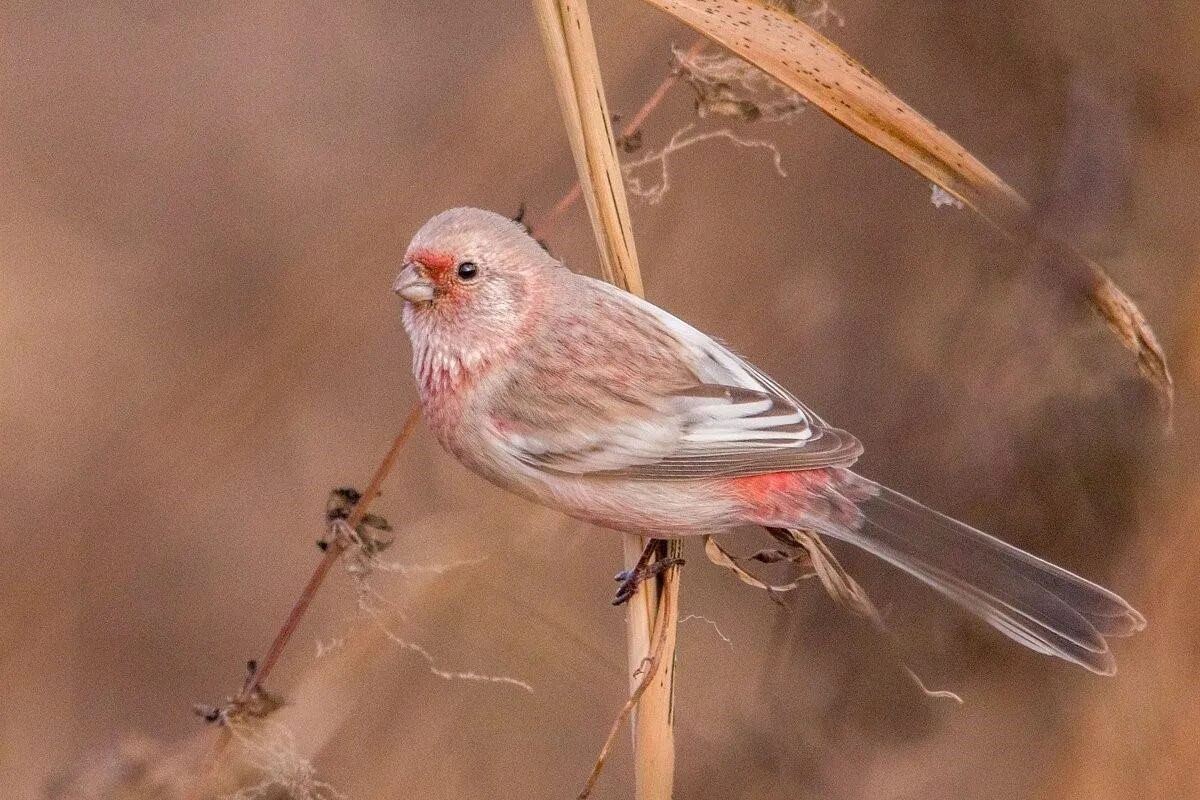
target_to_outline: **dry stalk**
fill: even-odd
[[[605,277],[612,283],[638,295],[643,293],[623,178],[602,83],[586,0],[533,0],[580,181],[581,191],[588,207]],[[666,570],[657,585],[647,580],[627,605],[627,651],[633,725],[635,796],[640,800],[670,800],[674,776],[673,683],[677,614],[662,614],[663,606],[676,607],[679,582],[677,567]],[[627,534],[624,539],[624,560],[627,569],[635,566],[647,542],[640,536]],[[662,642],[658,660],[652,657],[652,640]],[[680,543],[671,542],[668,557],[679,553]],[[595,771],[603,767],[603,758],[599,760]]]
[[[625,721],[636,707],[658,671],[667,642],[669,627],[663,623],[671,615],[675,615],[676,593],[665,593],[657,611],[654,640],[650,655],[639,667],[644,679],[638,683],[618,714],[602,747],[588,779],[578,796],[578,800],[586,800],[590,795],[599,777],[618,734]],[[717,628],[718,634],[724,641],[728,641]]]

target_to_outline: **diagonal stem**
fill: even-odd
[[[329,572],[347,548],[347,544],[339,537],[334,537],[328,548],[297,599],[272,643],[266,655],[258,664],[243,686],[238,699],[245,700],[253,695],[276,664]],[[375,472],[368,486],[346,519],[346,523],[352,531],[361,523],[368,510],[370,504],[380,493],[383,482],[393,467],[401,450],[413,433],[420,418],[420,407],[414,407],[409,413],[401,430],[394,440],[389,450]]]

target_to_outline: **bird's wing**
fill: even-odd
[[[496,433],[509,453],[532,468],[555,473],[646,480],[675,480],[744,476],[764,473],[849,465],[863,452],[855,436],[827,424],[774,381],[721,344],[652,304],[602,283],[581,277],[589,286],[591,314],[585,320],[595,327],[599,313],[605,331],[616,332],[604,345],[604,360],[597,364],[595,341],[587,341],[585,334],[556,337],[545,352],[528,352],[492,407]]]

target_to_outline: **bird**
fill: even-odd
[[[424,420],[444,449],[485,480],[523,497],[599,527],[662,539],[717,533],[747,526],[804,531],[854,545],[918,579],[1017,642],[1039,653],[1055,656],[1099,674],[1114,675],[1117,666],[1107,639],[1132,635],[1146,626],[1144,617],[1119,595],[852,471],[864,447],[854,435],[831,425],[773,379],[722,343],[636,295],[566,268],[517,222],[495,212],[465,207],[446,210],[429,219],[412,237],[393,288],[402,300],[402,321],[413,351],[412,365]]]

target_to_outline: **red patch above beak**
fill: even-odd
[[[450,254],[425,248],[420,248],[410,253],[410,259],[420,264],[430,279],[438,282],[455,267],[455,260]]]

